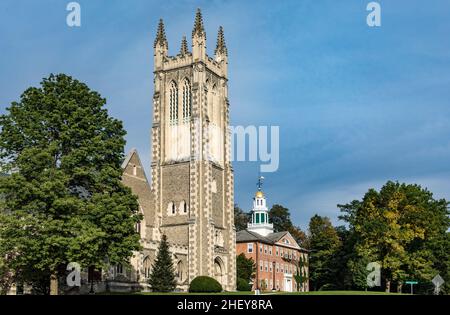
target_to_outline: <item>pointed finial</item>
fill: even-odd
[[[218,32],[217,43],[215,51],[216,56],[219,53],[228,56],[227,49],[224,36],[223,28],[224,27],[220,26]]]
[[[196,35],[201,36],[205,35],[204,27],[203,25],[203,21],[201,11],[198,7],[196,14],[194,26],[192,33],[192,37],[194,37]]]
[[[189,50],[188,52],[188,46],[186,36],[183,36],[181,43],[180,54],[183,56],[187,54],[188,54]]]
[[[257,185],[258,189],[258,191],[261,191],[264,178],[263,176],[259,176],[258,179]]]
[[[165,33],[164,24],[162,19],[160,19],[159,22],[158,26],[157,33],[154,44],[154,47],[155,49],[158,44],[161,46],[165,46],[167,48],[168,48],[168,44]]]

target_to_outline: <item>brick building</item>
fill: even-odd
[[[253,209],[251,215],[251,223],[249,223],[247,229],[237,232],[236,239],[236,251],[237,255],[244,253],[246,257],[254,260],[256,267],[253,289],[285,291],[290,292],[297,291],[296,275],[301,273],[303,280],[308,278],[308,270],[307,266],[308,254],[306,250],[300,247],[296,241],[288,231],[273,233],[273,226],[269,221],[268,209],[266,205],[266,199],[262,191],[260,186],[253,200]],[[300,291],[309,291],[307,280],[300,286]]]

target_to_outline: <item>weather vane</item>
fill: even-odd
[[[259,191],[261,191],[262,186],[264,178],[263,176],[259,176],[258,179],[257,186]]]

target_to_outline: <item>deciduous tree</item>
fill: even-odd
[[[137,199],[121,182],[121,164],[124,157],[125,133],[121,122],[109,116],[105,106],[106,100],[86,85],[64,74],[50,76],[42,81],[40,86],[27,89],[21,96],[19,102],[13,102],[4,115],[0,116],[0,158],[3,171],[10,174],[6,177],[0,177],[0,195],[4,196],[6,211],[0,214],[0,255],[14,257],[8,264],[9,268],[20,274],[24,281],[34,281],[36,276],[56,278],[60,269],[70,262],[77,262],[83,267],[93,266],[102,267],[107,263],[120,263],[128,260],[134,250],[139,250],[139,236],[133,227],[139,220]]]

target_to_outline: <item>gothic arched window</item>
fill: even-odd
[[[175,215],[176,213],[176,207],[174,202],[172,202],[172,214]]]
[[[182,91],[182,95],[183,121],[187,122],[189,117],[191,116],[191,99],[192,101],[190,83],[188,79],[185,79],[183,83]]]
[[[212,87],[211,104],[211,116],[210,118],[212,123],[216,124],[218,119],[218,113],[219,107],[216,101],[217,95],[217,87],[215,83]]]
[[[176,83],[172,81],[170,85],[169,96],[169,119],[171,124],[176,124],[178,120],[178,89]]]

